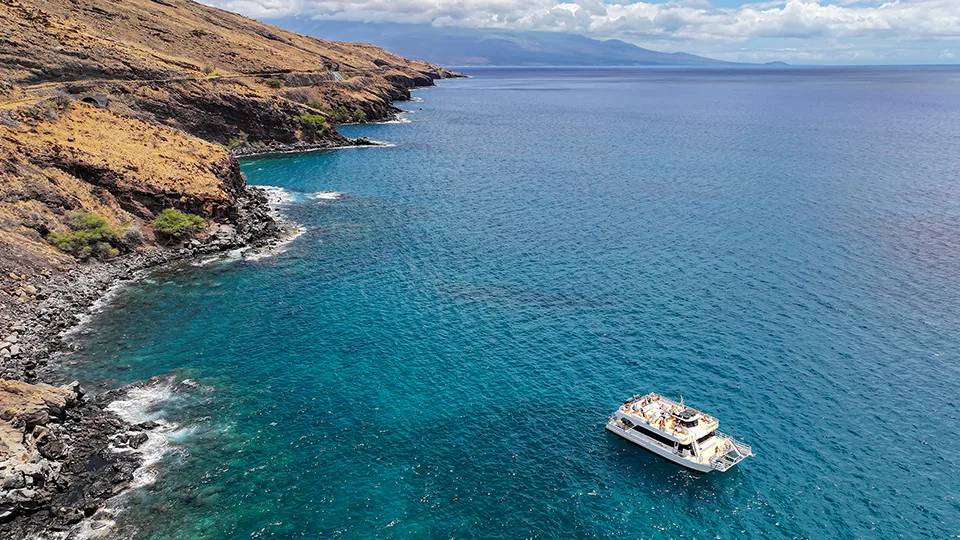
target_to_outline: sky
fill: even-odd
[[[799,64],[960,64],[960,0],[780,0],[753,2],[738,0],[578,0],[563,2],[552,0],[200,0],[206,3],[268,22],[273,18],[296,15],[325,19],[376,22],[428,23],[437,26],[484,27],[576,33],[599,39],[619,39],[650,49],[672,52],[687,52],[724,60],[758,62],[779,60]]]

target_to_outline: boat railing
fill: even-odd
[[[751,446],[728,435],[721,433],[716,433],[727,440],[731,443],[738,453],[745,457],[754,456],[754,454]]]
[[[676,447],[664,443],[647,435],[642,432],[633,429],[634,424],[628,425],[618,420],[615,415],[610,417],[608,424],[611,424],[625,432],[629,432],[635,436],[641,437],[645,440],[653,444],[669,451],[675,453]]]
[[[727,470],[745,459],[754,455],[752,447],[725,434],[718,432],[715,434],[720,438],[730,443],[730,447],[727,452],[715,458],[711,461],[711,465],[714,469],[722,472]]]
[[[655,401],[668,408],[671,408],[678,411],[687,408],[693,408],[689,406],[672,399],[659,394],[654,394],[658,396]],[[716,419],[710,415],[694,408],[699,413],[704,421],[711,423],[719,423]],[[635,395],[632,399],[627,401],[631,403],[637,400]],[[649,396],[652,394],[649,394],[639,397],[644,398]]]

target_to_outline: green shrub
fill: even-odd
[[[208,65],[203,67],[203,73],[207,75],[212,75],[217,70],[212,66]]]
[[[161,212],[153,222],[154,230],[164,236],[175,239],[181,239],[194,234],[205,228],[206,223],[200,216],[180,212],[171,208]]]
[[[352,111],[343,105],[337,105],[327,110],[330,120],[337,124],[353,122],[364,122],[368,119],[366,113],[360,108],[356,108]],[[315,108],[322,108],[322,106],[319,107],[315,105]]]
[[[267,79],[265,82],[266,85],[271,88],[277,89],[283,86],[283,81],[279,79]]]
[[[239,135],[231,138],[226,145],[227,149],[231,150],[238,147],[248,145],[248,136],[244,131],[240,131]]]
[[[350,112],[344,105],[339,105],[332,108],[330,112],[330,116],[332,120],[336,123],[342,123],[349,122],[351,118]]]
[[[57,248],[82,260],[92,257],[101,259],[113,257],[119,254],[119,250],[115,246],[118,240],[118,234],[103,217],[89,212],[77,211],[67,216],[66,222],[71,231],[67,232],[51,232],[46,239]]]
[[[306,113],[300,116],[299,118],[305,138],[309,139],[313,139],[327,131],[329,127],[327,120],[323,115]]]
[[[78,211],[72,213],[67,216],[66,222],[69,227],[75,231],[89,230],[90,231],[103,231],[107,234],[115,237],[116,233],[110,229],[109,225],[105,218],[96,214],[89,212]]]

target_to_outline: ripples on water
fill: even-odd
[[[156,414],[179,427],[159,481],[127,496],[118,531],[142,538],[441,537],[949,537],[960,532],[957,459],[960,239],[960,98],[955,69],[752,70],[485,70],[423,93],[411,123],[348,127],[347,134],[397,142],[396,147],[251,159],[243,167],[251,183],[285,187],[284,212],[307,230],[275,257],[174,268],[117,294],[113,308],[94,317],[68,375],[115,385],[168,373],[202,382],[201,390],[176,385],[175,398]],[[603,423],[622,398],[651,390],[686,399],[721,418],[722,429],[751,443],[759,454],[727,474],[692,475],[604,432]]]

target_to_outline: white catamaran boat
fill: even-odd
[[[679,403],[655,393],[631,397],[609,418],[606,429],[664,458],[699,472],[726,471],[747,457],[754,455],[751,447],[718,431],[719,423],[717,419],[683,404],[682,395]]]

